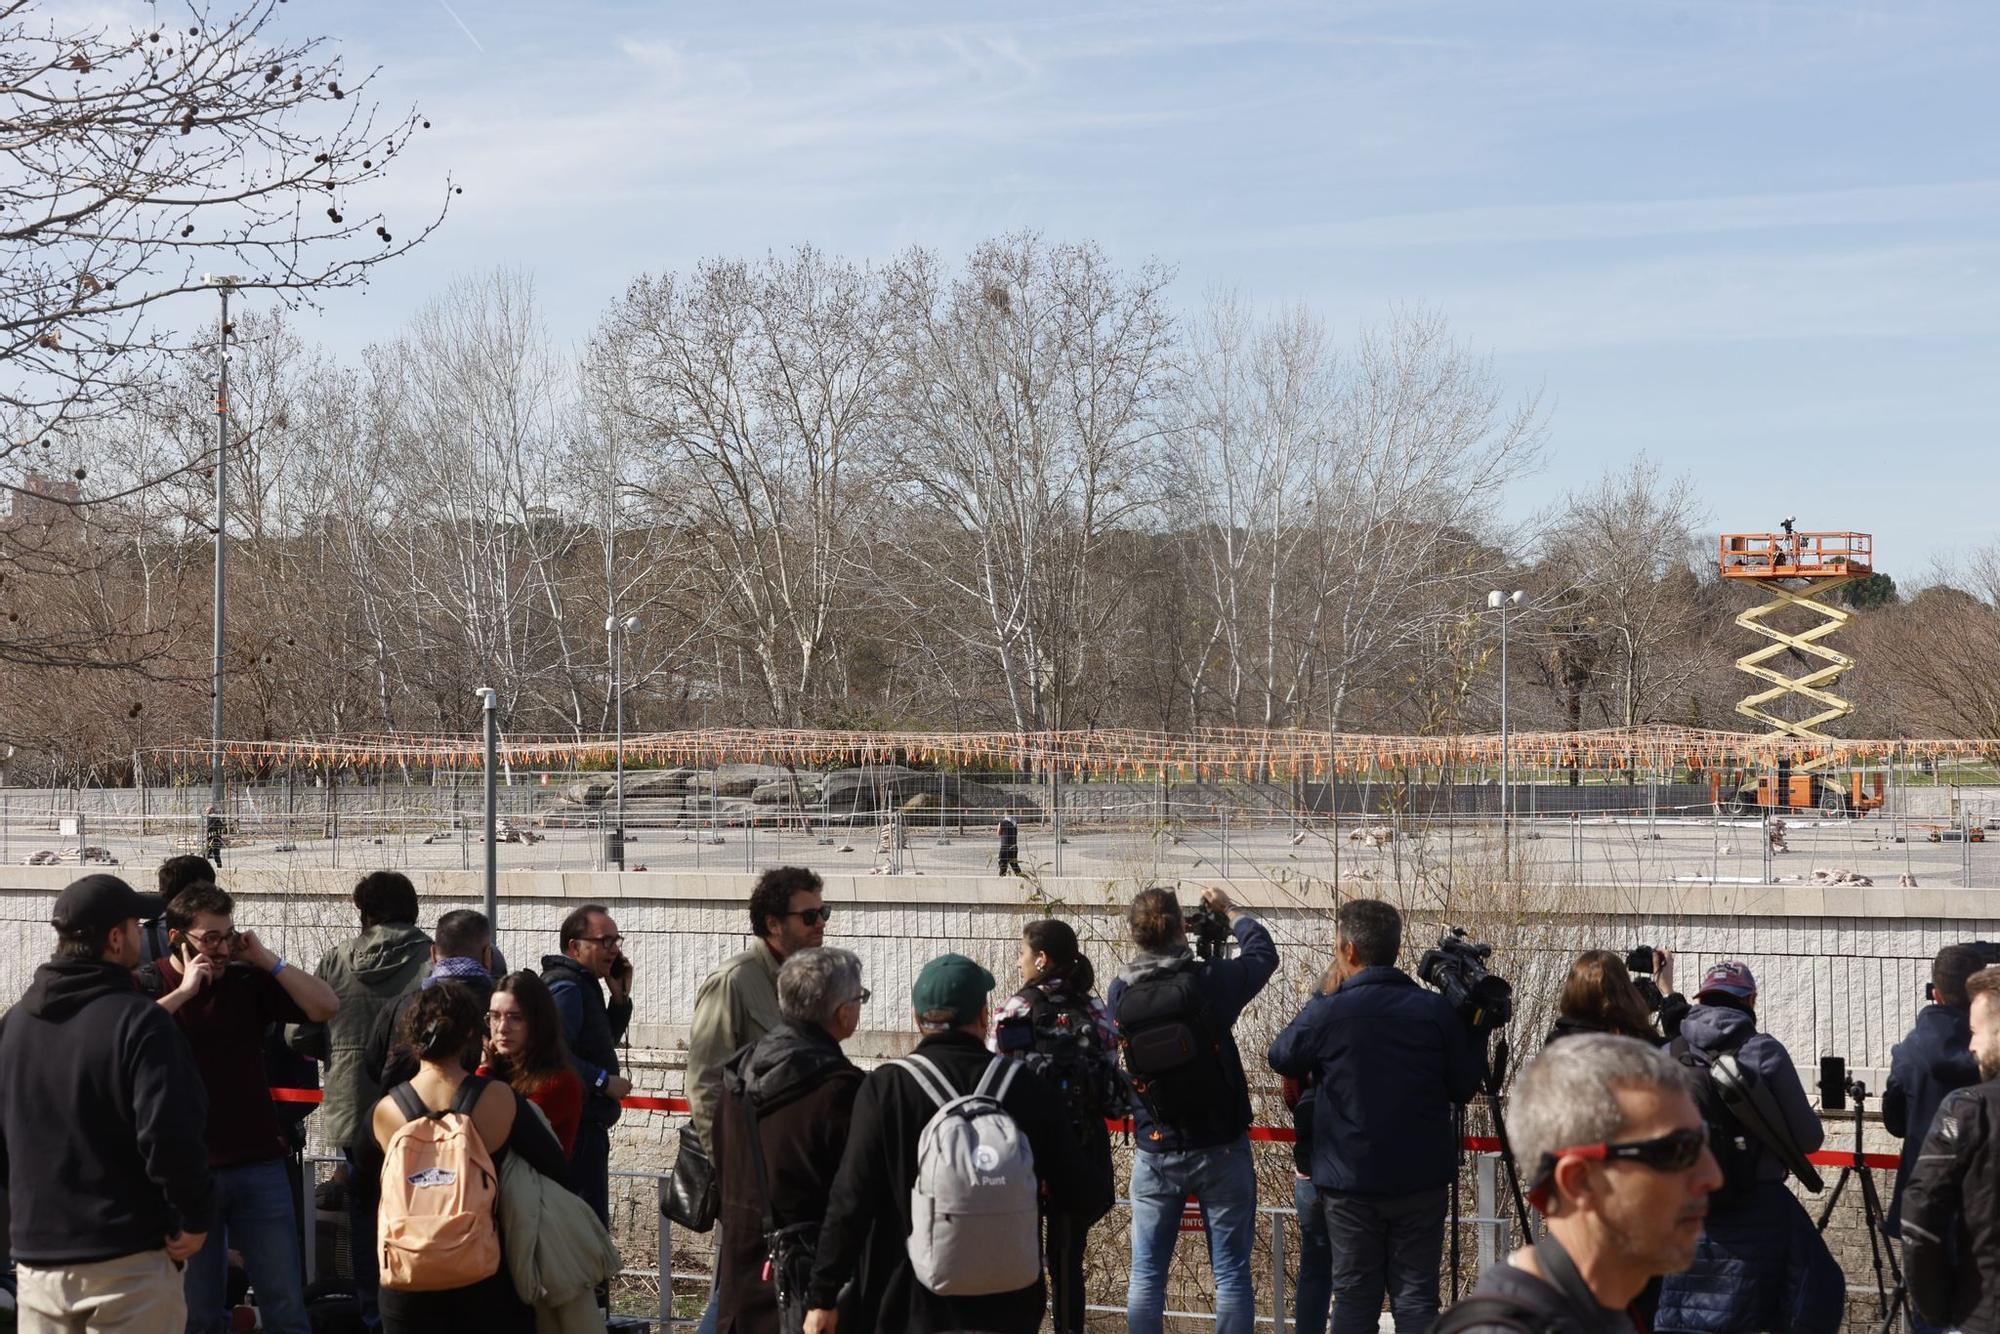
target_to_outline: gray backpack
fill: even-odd
[[[1039,1196],[1031,1146],[1001,1102],[1021,1067],[1013,1060],[997,1056],[988,1064],[973,1094],[958,1095],[931,1060],[915,1055],[896,1061],[938,1106],[918,1141],[917,1173],[911,1194],[911,1231],[906,1245],[918,1282],[939,1296],[970,1297],[1017,1291],[1034,1283],[1040,1275]]]

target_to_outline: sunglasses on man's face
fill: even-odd
[[[1705,1128],[1676,1130],[1664,1136],[1642,1141],[1610,1142],[1566,1147],[1543,1156],[1529,1194],[1539,1208],[1546,1200],[1558,1162],[1564,1157],[1574,1156],[1594,1161],[1634,1161],[1656,1172],[1677,1173],[1692,1169],[1709,1143],[1709,1132]]]
[[[826,906],[822,906],[804,910],[791,911],[783,914],[788,917],[797,917],[805,927],[810,928],[830,920],[831,908]]]

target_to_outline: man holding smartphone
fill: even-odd
[[[333,989],[307,969],[291,967],[250,932],[235,929],[233,896],[211,883],[183,889],[166,907],[169,955],[137,970],[140,991],[155,997],[186,1038],[208,1096],[207,1160],[215,1182],[217,1224],[202,1249],[189,1260],[185,1280],[189,1334],[221,1334],[227,1327],[226,1289],[229,1249],[242,1253],[264,1329],[275,1334],[310,1334],[304,1305],[301,1255],[289,1173],[290,1146],[281,1129],[265,1062],[265,1034],[272,1024],[326,1022],[339,1010]]]
[[[561,954],[544,956],[542,974],[560,1015],[573,1065],[585,1087],[585,1101],[570,1169],[570,1188],[608,1224],[609,1129],[620,1116],[619,1100],[631,1093],[631,1081],[621,1074],[617,1048],[631,1022],[633,966],[622,950],[623,938],[604,904],[585,904],[567,915],[558,931]]]

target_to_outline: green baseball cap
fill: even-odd
[[[996,984],[994,976],[974,960],[959,954],[948,954],[929,961],[919,973],[911,992],[913,1008],[919,1016],[936,1010],[951,1012],[954,1024],[966,1024],[977,1018]]]

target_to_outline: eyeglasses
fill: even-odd
[[[872,991],[864,986],[857,995],[852,998],[850,1002],[859,1005],[865,1005],[872,999]]]
[[[608,936],[596,937],[577,937],[578,940],[602,945],[613,948],[621,947],[624,938],[621,933]]]
[[[798,917],[803,925],[809,928],[830,920],[832,908],[824,906],[803,910],[791,911],[782,915],[789,917]]]
[[[485,1017],[490,1028],[508,1027],[525,1023],[525,1015],[519,1011],[489,1011]]]
[[[241,933],[233,928],[226,931],[192,932],[185,933],[185,938],[197,946],[203,948],[216,948],[237,943],[241,940]]]

